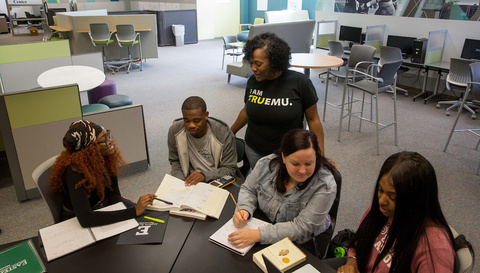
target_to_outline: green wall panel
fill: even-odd
[[[69,44],[69,39],[55,41],[43,42],[9,45],[0,46],[0,64],[14,63],[38,60],[71,56]]]
[[[82,118],[81,108],[81,104],[77,85],[74,86],[68,86],[14,94],[5,94],[5,103],[7,110],[11,127],[13,129],[21,128],[36,125],[42,124],[74,118]]]

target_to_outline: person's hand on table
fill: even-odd
[[[205,182],[205,177],[202,173],[195,171],[189,175],[185,181],[185,186],[189,186],[198,184],[200,182]]]
[[[151,194],[148,194],[144,195],[139,198],[137,203],[135,207],[136,211],[136,216],[138,216],[142,215],[146,207],[146,206],[151,205],[153,204],[154,198],[157,195]]]
[[[349,257],[346,264],[337,269],[337,273],[360,273],[358,269],[358,265],[356,259],[357,258]]]
[[[240,230],[230,233],[228,239],[235,247],[242,248],[260,241],[260,233],[258,229],[242,229]]]
[[[238,211],[234,214],[232,218],[233,222],[236,227],[241,228],[245,226],[248,222],[249,213],[245,210],[241,210],[241,214],[240,211]],[[242,216],[243,213],[243,218]]]

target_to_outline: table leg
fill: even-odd
[[[413,100],[414,102],[416,98],[421,96],[425,94],[426,94],[426,88],[428,76],[428,70],[429,70],[428,66],[423,69],[425,69],[425,73],[422,89],[422,91],[418,94],[414,96]]]
[[[442,74],[442,69],[439,69],[438,72],[435,86],[433,94],[428,97],[424,99],[424,103],[426,104],[427,100],[431,99],[437,96],[439,96],[438,92],[438,88]]]
[[[309,79],[310,77],[310,69],[308,68],[304,68],[304,73]]]

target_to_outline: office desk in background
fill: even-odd
[[[208,218],[204,221],[178,216],[170,215],[162,244],[142,245],[116,245],[119,235],[107,239],[60,258],[47,263],[42,254],[42,259],[49,273],[64,272],[74,273],[95,272],[179,272],[183,273],[194,272],[201,272],[262,273],[261,269],[253,262],[252,257],[254,253],[266,247],[257,243],[245,256],[241,256],[213,243],[209,242],[209,237],[231,218],[236,207],[230,198],[228,199],[219,219]],[[307,261],[286,272],[291,272],[309,263],[323,273],[333,273],[337,272],[311,254],[302,249],[307,256]],[[225,188],[238,197],[239,188],[233,185]],[[15,242],[0,246],[0,250],[19,243]],[[38,245],[38,236],[33,238],[37,249],[40,249]]]

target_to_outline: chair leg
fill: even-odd
[[[342,104],[341,110],[339,126],[338,133],[338,137],[337,139],[340,143],[341,136],[342,124],[344,108],[343,106],[345,102],[346,90],[347,86],[345,83],[342,97],[341,106]]]
[[[348,113],[349,117],[348,122],[348,132],[350,132],[351,119],[352,115],[353,106],[354,94],[354,90],[352,89],[350,94],[350,88],[347,87],[348,91],[348,98],[347,96],[348,102]],[[343,108],[343,105],[342,106]]]
[[[396,107],[397,91],[396,82],[394,82],[393,94],[394,104],[394,126],[395,142],[395,146],[398,146],[398,139],[397,122],[397,105]]]
[[[379,126],[378,103],[378,89],[377,92],[375,96],[374,95],[375,100],[375,104],[376,120],[376,133],[377,155],[379,155]]]
[[[445,146],[443,151],[446,152],[448,146],[454,131],[459,118],[461,113],[463,109],[464,103],[465,105],[465,100],[467,97],[468,99],[469,90],[467,89],[464,96],[465,99],[461,101],[463,102],[462,103],[457,113],[457,115],[454,122],[451,130],[449,135]]]
[[[231,75],[232,74],[228,74],[227,84],[228,83],[230,83]]]
[[[363,92],[362,104],[361,108],[360,117],[361,117],[359,123],[359,132],[361,132],[363,113],[364,109],[365,97],[365,92]]]

